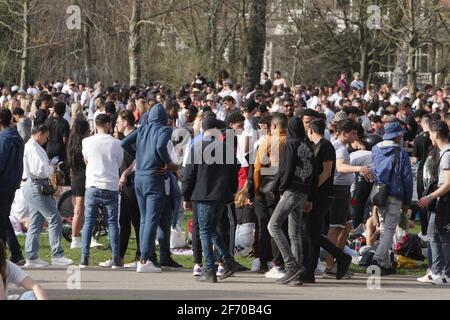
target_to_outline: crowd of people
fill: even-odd
[[[0,115],[0,238],[11,251],[11,260],[6,262],[6,254],[0,255],[0,270],[3,280],[3,292],[11,278],[28,279],[13,264],[39,269],[50,264],[39,257],[40,234],[47,227],[53,266],[67,266],[75,262],[65,257],[61,244],[62,219],[55,203],[55,189],[51,181],[61,171],[63,184],[70,186],[73,194],[74,212],[71,249],[81,251],[80,269],[89,267],[90,247],[100,245],[92,238],[99,207],[106,213],[112,258],[99,265],[105,268],[135,268],[138,273],[160,273],[163,267],[182,268],[171,256],[170,240],[173,230],[181,230],[184,213],[192,210],[192,247],[195,264],[193,273],[200,281],[213,283],[231,276],[243,268],[234,260],[237,252],[248,250],[254,258],[252,271],[260,272],[282,284],[315,283],[321,248],[328,253],[323,277],[351,278],[349,269],[352,259],[346,246],[350,233],[360,225],[370,225],[376,215],[374,227],[379,229],[372,264],[380,267],[382,276],[394,273],[392,255],[393,238],[402,213],[412,207],[413,192],[417,191],[422,234],[428,237],[430,271],[418,281],[437,284],[450,284],[450,175],[449,112],[450,88],[436,88],[430,85],[411,98],[407,89],[394,90],[391,84],[366,86],[357,73],[350,84],[344,72],[334,87],[297,86],[289,87],[279,71],[273,80],[264,72],[260,85],[252,86],[246,74],[244,85],[236,85],[224,69],[214,83],[199,73],[191,84],[184,85],[175,92],[163,86],[121,86],[118,82],[106,87],[100,81],[93,88],[69,79],[65,82],[30,82],[27,91],[1,84]],[[29,214],[19,217],[26,231],[25,260],[9,215],[24,205]],[[124,261],[133,226],[138,246],[133,261]],[[417,190],[414,190],[413,165],[417,167]],[[18,281],[30,289],[33,283]],[[37,288],[35,297],[44,296]],[[159,243],[159,262],[155,252]]]

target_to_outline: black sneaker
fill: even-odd
[[[87,257],[83,257],[82,255],[81,260],[81,261],[79,265],[79,268],[82,269],[88,268],[89,264],[89,258]]]
[[[340,280],[345,277],[348,272],[350,265],[351,265],[352,259],[349,255],[345,254],[343,254],[343,256],[338,259],[337,262],[337,268],[336,279],[339,280]]]
[[[263,274],[267,273],[269,271],[269,267],[267,262],[261,262],[260,267],[260,271],[259,269],[258,273]]]
[[[216,271],[214,270],[208,270],[210,271],[206,271],[201,277],[197,278],[198,283],[199,282],[208,283],[215,283],[219,282],[217,280]]]
[[[183,268],[183,266],[179,264],[171,258],[169,260],[161,263],[161,266],[166,267],[175,268],[180,269],[178,268]]]
[[[12,263],[17,265],[18,266],[24,266],[26,263],[26,261],[22,254],[20,252],[20,255],[14,256],[11,257],[10,262],[12,262]]]
[[[230,277],[235,274],[238,270],[239,268],[238,264],[234,261],[231,263],[231,267],[228,263],[224,263],[224,274],[218,279],[223,280],[224,280]]]
[[[112,263],[112,269],[120,269],[124,268],[124,264],[122,259],[120,257],[118,258],[113,258]]]
[[[310,284],[315,284],[315,275],[313,274],[309,274],[305,272],[305,273],[300,274],[299,279],[303,282],[301,283]]]
[[[301,275],[295,278],[295,279],[288,283],[288,285],[295,286],[301,286],[305,283],[306,283],[308,282],[304,282],[301,276]]]
[[[287,284],[294,280],[294,279],[298,278],[301,273],[301,269],[299,268],[294,268],[290,269],[291,268],[287,269],[286,275],[282,278],[277,280],[276,283],[283,284]]]
[[[236,267],[238,272],[243,272],[248,271],[250,270],[246,267],[236,262],[235,263]]]

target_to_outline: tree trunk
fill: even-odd
[[[24,0],[23,5],[23,12],[22,29],[23,27],[22,36],[22,51],[21,60],[20,83],[20,88],[26,91],[29,63],[29,54],[28,56],[29,51],[28,46],[29,48],[29,30],[30,26],[29,17],[29,0]]]
[[[141,81],[141,74],[140,51],[140,33],[139,35],[140,28],[139,23],[141,18],[141,14],[142,0],[132,0],[132,14],[130,22],[129,30],[128,51],[129,56],[130,76],[130,86],[138,85]]]
[[[260,83],[262,70],[264,63],[264,53],[266,45],[266,0],[252,0],[250,3],[249,24],[248,31],[248,46],[247,59],[248,73],[250,74],[252,87]]]
[[[417,72],[415,67],[416,61],[416,47],[414,43],[416,41],[412,40],[408,45],[408,55],[407,66],[408,70],[407,73],[407,80],[410,97],[415,97],[416,93],[417,83]]]
[[[85,21],[87,22],[83,24],[82,38],[83,37],[84,62],[85,66],[86,84],[88,86],[92,86],[94,83],[93,75],[94,77],[93,67],[92,56],[91,47],[90,36],[91,26],[89,21]]]
[[[212,74],[215,75],[217,72],[217,62],[218,58],[217,56],[218,52],[217,35],[218,31],[217,30],[217,25],[219,10],[222,2],[218,0],[210,0],[210,11],[208,21],[208,34],[207,51],[210,56],[210,69]]]

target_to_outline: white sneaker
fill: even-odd
[[[436,275],[431,272],[428,272],[426,275],[420,278],[417,278],[417,281],[423,283],[433,283],[433,281],[441,277],[440,275]]]
[[[73,260],[62,256],[63,257],[53,258],[52,259],[52,265],[55,266],[68,266],[73,264]]]
[[[440,275],[434,280],[433,280],[432,284],[435,285],[450,285],[450,278],[444,275]]]
[[[223,266],[221,265],[219,265],[216,275],[218,277],[220,277],[224,275],[225,274],[225,270]]]
[[[112,268],[112,260],[110,260],[103,262],[99,263],[99,266],[103,268]]]
[[[428,236],[429,235],[423,235],[421,231],[418,235],[419,238],[423,240],[423,241],[428,243],[430,240]]]
[[[251,272],[256,272],[260,271],[261,266],[260,259],[261,258],[257,258],[253,260],[252,265]]]
[[[104,247],[104,245],[98,242],[97,241],[94,237],[93,239],[92,237],[91,242],[90,248],[99,248]]]
[[[147,261],[147,263],[145,264],[140,263],[142,262],[138,262],[137,269],[137,273],[161,273],[162,271],[162,269],[155,266],[152,261]]]
[[[23,266],[26,268],[45,268],[49,266],[49,263],[40,259],[35,259],[33,260],[26,260],[26,264]]]
[[[265,274],[265,277],[269,279],[280,279],[284,277],[286,273],[281,267],[276,267],[275,265],[272,269]]]
[[[203,268],[198,264],[197,263],[194,267],[193,272],[193,276],[195,277],[199,277],[203,275]]]
[[[72,240],[70,249],[81,249],[82,247],[82,238],[80,237],[73,237]]]
[[[316,267],[315,274],[316,276],[320,276],[324,274],[326,269],[325,265],[324,267],[323,265],[320,261],[320,259],[318,264],[317,265],[317,269]]]
[[[136,269],[138,264],[137,261],[135,261],[128,264],[126,264],[125,263],[124,268],[129,269]]]

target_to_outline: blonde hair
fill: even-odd
[[[71,109],[72,119],[83,119],[85,118],[83,113],[83,109],[80,103],[78,102],[74,102],[73,104],[72,102]]]
[[[247,195],[247,182],[246,182],[243,188],[237,192],[237,193],[235,197],[235,204],[236,208],[241,208],[246,206],[248,198]]]

